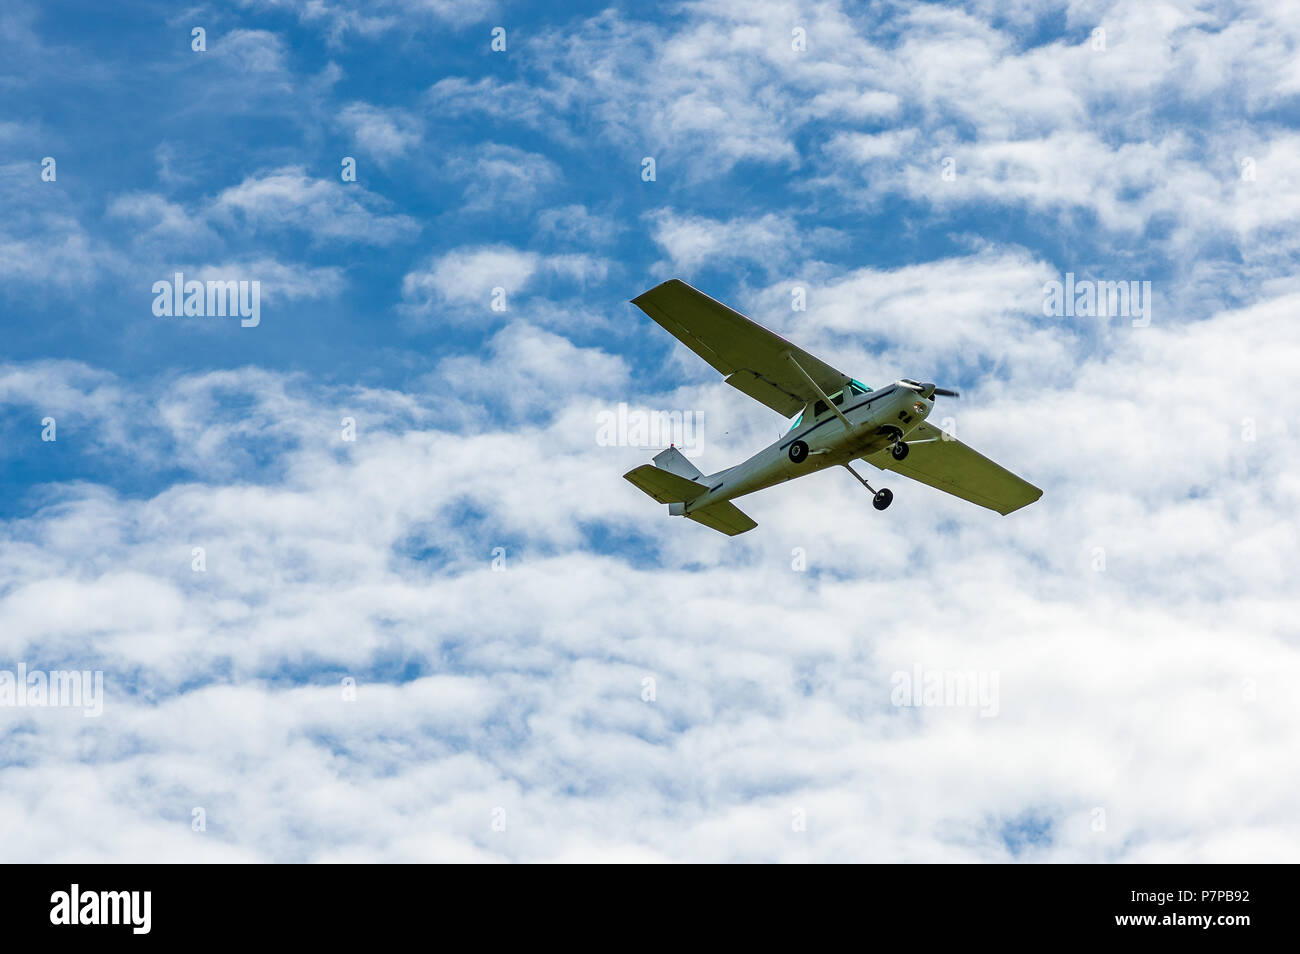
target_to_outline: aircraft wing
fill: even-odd
[[[909,454],[903,461],[895,461],[888,448],[862,458],[880,469],[894,471],[953,495],[1006,515],[1039,499],[1042,494],[1041,490],[932,425],[924,423],[908,434]],[[935,438],[935,443],[914,443]]]
[[[818,397],[815,391],[785,356],[789,353],[826,394],[832,394],[845,388],[850,378],[779,336],[678,279],[671,279],[634,298],[632,302],[726,377],[726,382],[788,418],[797,414]]]

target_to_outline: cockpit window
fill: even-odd
[[[814,406],[814,417],[819,417],[830,409],[824,401],[818,400]],[[842,390],[830,396],[832,402],[837,406],[842,405],[845,397],[845,392]]]
[[[843,404],[846,393],[850,396],[857,396],[871,392],[871,388],[852,378],[846,388],[830,396],[833,403],[838,406]],[[819,417],[829,410],[828,404],[821,400],[817,400],[813,407],[813,418]],[[802,413],[793,423],[790,428],[791,432],[800,425],[803,419]]]

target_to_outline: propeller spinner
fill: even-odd
[[[932,382],[921,383],[907,379],[901,379],[902,383],[916,390],[928,399],[937,396],[951,397],[956,398],[960,396],[958,391],[938,387]]]

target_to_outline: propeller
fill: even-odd
[[[926,398],[930,398],[937,396],[951,397],[956,398],[960,396],[958,391],[938,387],[933,383],[928,382],[924,383],[913,381],[909,379],[901,379],[901,382],[919,392]]]

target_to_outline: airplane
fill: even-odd
[[[882,470],[890,470],[1004,515],[1040,499],[1042,491],[926,421],[937,397],[958,397],[958,392],[905,378],[875,391],[679,279],[671,279],[632,299],[632,303],[725,376],[725,382],[787,418],[799,415],[784,436],[740,464],[706,476],[673,445],[623,476],[659,503],[668,505],[670,515],[682,516],[732,537],[755,528],[758,524],[730,501],[782,482],[834,466],[843,466],[873,495],[873,507],[883,512],[894,499],[889,489],[875,490],[849,463],[859,458]]]

